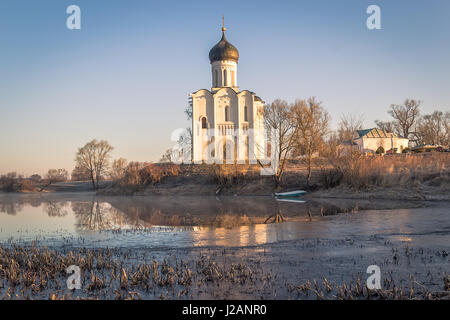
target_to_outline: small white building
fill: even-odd
[[[393,153],[401,153],[404,149],[408,147],[409,139],[401,137],[394,133],[386,132],[383,130],[376,128],[371,128],[373,129],[357,130],[357,132],[359,137],[352,141],[357,145],[358,150],[362,153],[376,153],[378,149],[378,153],[385,153],[389,151]]]
[[[201,89],[189,95],[192,108],[193,116],[192,128],[193,132],[192,144],[193,149],[192,160],[197,163],[213,161],[217,163],[232,162],[244,163],[249,160],[262,158],[265,153],[264,138],[264,122],[263,113],[264,101],[249,90],[239,90],[237,79],[237,66],[240,52],[225,38],[226,27],[222,27],[222,39],[210,50],[209,55],[211,65],[212,89]]]

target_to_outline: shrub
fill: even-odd
[[[163,179],[167,177],[180,175],[181,171],[181,166],[174,164],[157,164],[137,162],[130,162],[126,168],[122,178],[115,181],[121,186],[125,186],[130,187],[135,191],[150,184],[155,185],[162,182]]]
[[[406,149],[403,149],[402,153],[410,153],[411,151],[412,150],[408,147],[404,148]]]
[[[33,179],[29,178],[30,179],[24,179],[22,175],[18,175],[14,172],[11,172],[0,176],[0,190],[4,192],[11,192],[32,191],[36,191],[36,183]]]
[[[244,179],[244,175],[243,172],[239,171],[237,167],[233,165],[213,164],[211,168],[212,168],[214,182],[220,186],[224,187],[226,186],[230,186],[234,184],[238,183]]]
[[[18,183],[18,190],[16,191],[35,191],[36,189],[36,184],[33,180],[27,179],[25,180],[23,180]]]
[[[260,178],[259,173],[256,174],[255,167],[259,170],[261,169],[257,166],[242,164],[214,164],[209,166],[212,179],[214,183],[221,187],[229,187],[239,185],[243,185],[247,182],[254,181],[257,177]]]
[[[321,169],[320,173],[319,180],[323,187],[327,188],[327,189],[336,187],[336,186],[340,185],[343,179],[344,175],[342,171],[338,168],[334,168],[330,169]]]

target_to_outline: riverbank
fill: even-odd
[[[125,172],[124,177],[113,181],[101,181],[99,189],[95,191],[98,195],[117,196],[126,195],[157,196],[272,196],[276,192],[296,190],[306,190],[310,198],[347,198],[356,199],[449,201],[450,199],[450,154],[446,153],[430,154],[343,158],[338,160],[332,165],[322,160],[317,162],[312,172],[312,178],[309,184],[306,183],[306,168],[297,162],[289,162],[285,169],[280,182],[276,183],[274,177],[261,175],[261,167],[257,165],[191,165],[155,164]],[[63,182],[50,184],[44,191],[45,193],[72,192],[93,192],[91,181],[82,182]],[[33,193],[33,188],[27,192]]]
[[[223,186],[196,178],[192,179],[169,179],[157,185],[148,186],[137,191],[132,191],[121,188],[108,181],[103,181],[101,189],[94,191],[90,182],[64,182],[55,184],[43,192],[21,192],[17,194],[44,194],[75,193],[108,196],[146,196],[150,197],[159,196],[167,197],[174,196],[272,196],[276,192],[311,189],[305,196],[310,199],[321,198],[348,199],[364,199],[421,201],[450,201],[450,182],[436,179],[429,184],[417,184],[410,187],[396,186],[373,186],[362,189],[355,189],[348,186],[339,186],[332,188],[324,188],[316,184],[313,188],[309,188],[304,184],[287,183],[282,187],[275,187],[271,177],[266,177],[240,185]]]
[[[167,196],[172,195],[228,195],[237,196],[272,195],[276,192],[296,190],[306,190],[313,197],[351,198],[356,199],[405,200],[450,200],[450,153],[429,153],[413,155],[401,154],[393,156],[359,157],[343,157],[335,160],[331,163],[322,159],[316,159],[312,172],[312,178],[308,185],[306,177],[307,168],[299,162],[288,162],[280,181],[276,183],[274,177],[261,175],[261,167],[254,165],[184,165],[162,178],[157,179],[158,183],[152,183],[140,186],[129,182],[129,179],[120,180],[99,191],[99,193],[112,195],[120,194],[159,195]]]
[[[347,187],[339,187],[316,191],[310,194],[309,197],[318,199],[319,198],[326,198],[339,199],[343,198],[347,199],[374,200],[389,200],[412,201],[450,201],[450,188],[447,186],[441,186],[435,187],[427,185],[418,185],[410,188],[400,187],[374,187],[363,190],[357,190]]]
[[[131,192],[124,188],[112,185],[96,192],[101,195],[118,195],[129,194],[143,196],[213,196],[217,195],[224,196],[272,196],[277,192],[297,190],[306,190],[308,199],[321,198],[362,199],[395,200],[401,200],[414,201],[418,200],[431,201],[450,201],[450,179],[448,175],[430,177],[430,180],[419,181],[409,184],[392,184],[388,185],[378,184],[369,185],[359,188],[346,184],[327,188],[318,179],[314,179],[312,185],[308,186],[304,183],[305,179],[303,172],[286,173],[282,186],[276,186],[272,177],[254,177],[238,184],[221,185],[204,177],[186,177],[168,178],[159,184],[146,186],[142,190]],[[317,172],[317,177],[321,173]]]

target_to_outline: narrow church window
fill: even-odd
[[[225,68],[223,71],[223,86],[227,86],[227,72]]]
[[[201,121],[202,123],[202,129],[206,129],[207,128],[207,124],[206,117],[202,117]]]
[[[225,162],[227,158],[227,146],[226,139],[223,143],[223,161]]]
[[[247,163],[249,159],[249,138],[247,135],[245,138],[245,159]]]
[[[229,118],[230,120],[229,110],[229,106],[226,106],[225,109],[225,121],[230,121]]]
[[[248,107],[246,106],[244,106],[244,121],[248,121]]]
[[[215,77],[214,80],[214,84],[217,88],[219,86],[218,79],[218,73],[217,69],[215,69],[214,76]]]

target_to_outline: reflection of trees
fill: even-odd
[[[51,201],[46,198],[42,197],[25,197],[19,196],[21,197],[4,198],[0,198],[0,212],[9,214],[10,215],[15,215],[19,212],[23,211],[25,205],[30,205],[35,208],[38,207],[43,206],[44,211],[48,214],[49,217],[60,217],[65,216],[69,213],[65,208],[68,202],[64,201]]]
[[[78,221],[76,226],[80,230],[106,230],[122,228],[140,228],[147,227],[150,225],[140,220],[139,214],[131,210],[130,214],[124,212],[112,206],[108,203],[99,201],[98,199],[93,199],[92,201],[84,202],[72,202],[72,209]]]
[[[23,203],[19,203],[11,201],[2,202],[4,201],[0,202],[0,212],[5,213],[9,215],[15,215],[19,212],[23,210]]]
[[[116,226],[120,226],[124,227],[124,226],[137,229],[146,228],[150,227],[155,224],[147,221],[144,221],[141,219],[143,212],[135,207],[127,208],[127,210],[123,211],[113,206],[112,205],[110,209],[111,215],[111,220]]]
[[[33,207],[37,207],[41,206],[43,201],[44,201],[43,198],[39,197],[32,197],[28,199],[27,199],[25,203],[25,204],[29,204]]]
[[[279,207],[277,213],[274,214],[268,217],[264,222],[265,224],[270,223],[280,223],[285,221],[285,220],[284,216],[283,216],[280,208]]]
[[[69,213],[66,209],[67,202],[54,202],[47,200],[47,201],[44,205],[44,209],[50,218],[51,217],[62,217],[67,215]]]
[[[186,215],[185,210],[181,210],[177,211],[177,214],[172,214],[172,212],[168,212],[159,206],[158,205],[158,200],[148,201],[134,198],[134,199],[113,198],[107,201],[112,205],[111,211],[116,212],[115,217],[117,219],[116,223],[122,223],[134,228],[146,228],[153,225],[170,226],[179,226],[186,225],[186,220],[188,220],[192,226],[191,216],[188,214]]]
[[[72,209],[78,220],[77,225],[78,230],[103,230],[110,229],[111,225],[106,217],[108,212],[103,205],[98,201],[93,200],[89,202],[72,202]]]

